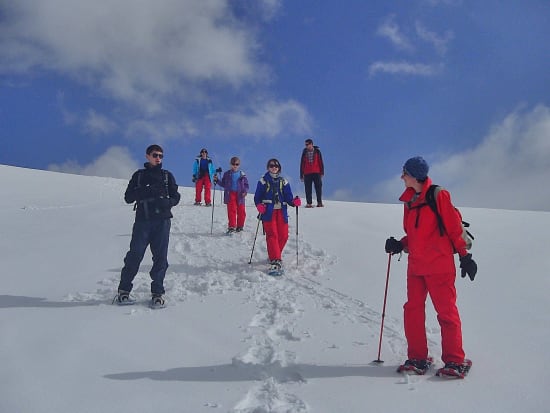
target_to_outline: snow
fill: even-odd
[[[456,278],[465,348],[474,365],[466,380],[444,381],[431,373],[422,377],[403,377],[394,370],[407,356],[402,324],[402,308],[405,298],[406,257],[392,259],[380,366],[372,363],[377,356],[388,257],[382,248],[388,235],[401,236],[402,205],[391,205],[326,201],[326,208],[299,209],[298,260],[296,264],[296,214],[290,211],[290,238],[284,253],[286,272],[283,278],[267,277],[265,241],[260,228],[252,262],[248,265],[257,222],[254,207],[249,205],[245,232],[225,237],[226,211],[216,191],[213,230],[210,234],[212,209],[193,206],[193,189],[181,187],[182,203],[174,208],[166,283],[168,308],[154,311],[148,308],[150,255],[146,255],[135,283],[136,306],[119,307],[111,304],[117,288],[122,261],[129,245],[133,215],[132,207],[122,200],[127,181],[0,166],[3,193],[0,202],[0,253],[2,264],[0,299],[0,412],[220,412],[399,412],[403,411],[442,412],[548,412],[550,373],[545,367],[550,360],[547,240],[550,213],[460,208],[476,237],[472,252],[480,268],[476,280]],[[429,301],[427,327],[436,369],[441,366],[439,327]]]

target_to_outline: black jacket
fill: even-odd
[[[136,203],[136,221],[150,220],[155,219],[167,219],[172,218],[171,207],[177,205],[180,200],[180,195],[178,191],[178,186],[173,175],[169,171],[162,169],[161,165],[155,166],[146,163],[144,169],[140,169],[133,174],[131,179],[125,192],[124,198],[127,203]]]

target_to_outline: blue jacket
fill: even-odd
[[[288,223],[287,205],[294,206],[293,201],[294,197],[289,183],[283,177],[279,177],[274,180],[268,171],[258,182],[254,198],[255,205],[262,203],[266,204],[267,209],[265,214],[261,216],[262,221],[271,221],[276,198],[278,197],[282,206],[282,211],[285,223]]]
[[[199,175],[200,161],[203,157],[199,156],[198,155],[194,162],[193,167],[193,177],[196,179],[202,178]],[[211,158],[207,157],[208,162],[209,174],[211,183],[212,182],[214,182],[215,167]]]
[[[243,171],[237,171],[240,175],[237,182],[238,188],[238,196],[237,198],[239,206],[245,203],[245,197],[249,190],[249,185],[247,177]],[[228,204],[230,198],[230,194],[232,185],[232,171],[228,169],[224,174],[221,180],[217,180],[217,185],[221,186],[224,190],[224,203]]]

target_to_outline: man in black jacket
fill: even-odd
[[[128,204],[135,203],[134,208],[136,212],[132,233],[130,248],[125,257],[116,301],[120,305],[134,304],[135,299],[129,295],[133,286],[132,282],[136,275],[147,248],[150,244],[153,263],[150,273],[152,300],[150,305],[154,308],[164,308],[164,300],[163,295],[165,291],[163,283],[168,265],[167,257],[172,214],[171,208],[179,203],[180,196],[174,176],[167,170],[162,169],[163,149],[158,145],[150,145],[146,151],[146,162],[143,169],[136,171],[133,175],[125,192],[124,199]]]

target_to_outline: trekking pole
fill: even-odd
[[[388,257],[387,272],[385,290],[383,303],[382,316],[380,332],[378,352],[378,358],[372,362],[377,363],[383,363],[384,361],[380,359],[382,339],[383,330],[384,324],[385,314],[387,295],[389,279],[390,271],[391,258],[392,254],[390,253],[389,252]]]
[[[258,214],[258,218],[257,216],[258,221],[254,239],[250,257],[248,264],[251,264],[256,241],[260,223],[261,221],[261,215],[263,214]]]
[[[296,258],[297,268],[298,266],[298,259],[299,255],[298,248],[298,238],[299,234],[298,225],[298,206],[295,207],[296,211]]]
[[[216,183],[215,181],[214,186],[212,200],[212,209],[211,226],[211,236],[213,233],[213,226],[214,214],[215,196],[216,187]]]

